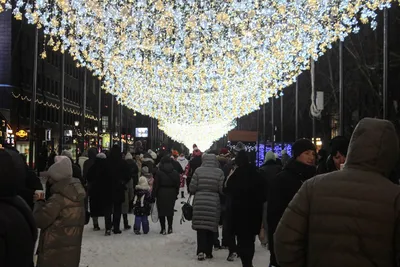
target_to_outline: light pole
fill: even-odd
[[[75,130],[77,138],[77,143],[75,149],[76,161],[78,158],[78,150],[80,138],[78,134],[78,131],[80,123],[79,121],[74,121]]]

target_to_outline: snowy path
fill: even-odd
[[[98,267],[108,267],[112,266],[117,267],[155,266],[160,267],[187,267],[192,266],[223,267],[241,267],[239,258],[236,262],[226,262],[228,250],[214,251],[214,259],[203,262],[198,262],[196,258],[196,233],[191,228],[191,223],[187,222],[182,225],[179,222],[181,214],[180,210],[181,204],[177,202],[176,207],[179,211],[175,213],[174,222],[174,229],[175,233],[165,236],[159,234],[160,229],[158,224],[150,224],[151,229],[149,234],[137,236],[132,231],[125,231],[120,235],[104,236],[104,220],[99,219],[102,231],[96,232],[93,231],[91,222],[86,227],[84,232],[81,261],[81,266]],[[256,244],[256,253],[254,263],[254,267],[263,267],[268,266],[269,254],[267,250],[262,248],[257,239]],[[132,214],[129,219],[132,225],[133,218]]]

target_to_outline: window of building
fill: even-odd
[[[107,130],[109,126],[108,117],[109,116],[102,116],[102,129],[103,129]]]

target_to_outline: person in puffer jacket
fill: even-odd
[[[389,175],[394,168],[398,158],[399,151],[398,147],[399,143],[395,128],[390,121],[367,118],[360,121],[355,129],[350,142],[349,150],[343,170],[336,171],[318,176],[305,182],[287,208],[279,224],[274,236],[276,257],[281,267],[377,267],[399,267],[400,251],[400,188],[392,183],[389,179]]]
[[[213,257],[212,253],[214,241],[214,233],[218,232],[221,209],[220,202],[220,196],[223,192],[223,188],[224,176],[223,171],[219,168],[219,164],[215,155],[209,154],[204,154],[201,167],[197,168],[193,175],[190,185],[190,192],[194,194],[193,207],[192,229],[197,231],[197,252],[198,260],[202,261],[206,258],[211,258]]]
[[[46,202],[43,198],[37,199],[33,213],[37,227],[41,229],[38,251],[38,260],[37,267],[78,267],[80,262],[82,235],[85,222],[85,216],[84,199],[86,194],[80,180],[72,177],[72,168],[70,159],[64,156],[57,156],[55,162],[48,170],[49,181],[51,185],[51,196]]]

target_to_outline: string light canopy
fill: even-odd
[[[220,120],[206,123],[196,124],[197,125],[189,124],[181,124],[170,122],[162,122],[159,126],[160,129],[164,131],[167,135],[171,136],[174,140],[179,142],[185,145],[186,147],[191,148],[193,144],[196,144],[198,148],[202,151],[206,150],[217,140],[225,134],[236,126],[235,122],[233,121]]]
[[[54,50],[68,51],[80,66],[86,67],[103,80],[103,88],[116,96],[119,102],[141,113],[158,119],[166,125],[203,125],[207,122],[230,121],[253,112],[284,88],[292,84],[301,72],[309,68],[310,59],[316,60],[331,48],[331,44],[353,32],[358,33],[360,23],[371,23],[372,28],[376,27],[376,10],[391,6],[391,0],[299,0],[295,1],[275,0],[255,0],[251,1],[235,0],[46,0],[17,0],[14,7],[9,0],[0,0],[0,11],[12,9],[16,20],[25,16],[29,23],[36,24],[46,35],[45,45],[52,46]]]

